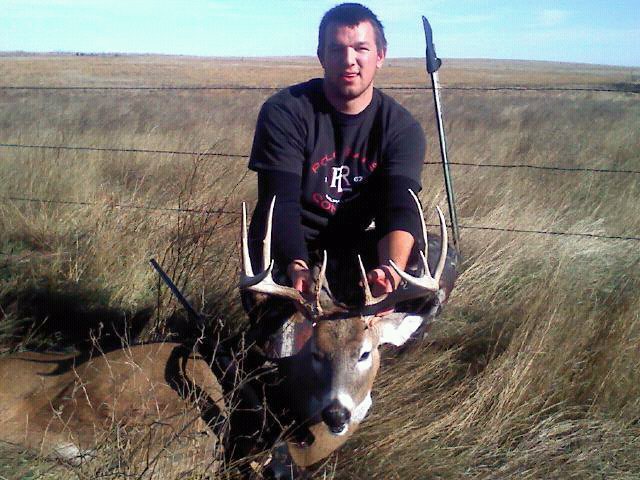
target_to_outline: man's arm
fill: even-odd
[[[300,203],[302,167],[304,160],[304,142],[302,135],[304,129],[288,105],[285,98],[281,95],[272,98],[264,104],[258,117],[249,166],[258,172],[258,200],[249,235],[253,238],[252,258],[259,257],[261,250],[260,245],[264,237],[268,207],[276,195],[276,203],[273,216],[272,237],[272,251],[277,264],[283,270],[285,269],[295,288],[301,291],[308,289],[309,279],[307,264],[308,255],[301,224],[301,207]]]
[[[415,242],[412,234],[408,232],[400,230],[396,230],[387,234],[379,241],[377,246],[379,263],[385,267],[391,264],[388,262],[391,260],[404,271],[409,259]],[[393,290],[398,286],[400,279],[399,275],[391,268],[385,268],[385,273],[391,282]]]
[[[301,179],[296,175],[287,172],[265,171],[258,171],[258,200],[249,231],[253,263],[257,264],[262,251],[262,242],[266,234],[266,222],[270,205],[275,196],[276,200],[272,219],[271,248],[273,258],[280,269],[290,271],[288,267],[295,261],[306,266],[308,255],[301,223],[300,187]]]
[[[390,265],[389,261],[391,260],[404,271],[405,270],[415,242],[413,235],[405,231],[397,230],[387,233],[379,242],[377,246],[379,262],[379,266],[368,273],[367,278],[371,286],[372,294],[376,296],[391,292],[399,285],[401,278]],[[390,309],[378,313],[377,316],[383,316],[394,311]]]
[[[266,221],[272,198],[276,197],[272,221],[271,245],[273,258],[281,271],[285,269],[293,287],[303,293],[310,291],[311,277],[308,265],[308,253],[301,224],[300,185],[301,179],[295,175],[283,172],[258,171],[258,200],[249,231],[253,265],[259,264],[258,258],[262,252],[262,242],[266,234]]]
[[[374,296],[394,290],[401,280],[388,261],[393,260],[401,269],[405,269],[417,239],[421,238],[421,226],[419,215],[408,189],[416,193],[421,190],[421,173],[426,147],[424,134],[419,123],[409,117],[407,123],[393,132],[389,132],[390,140],[386,150],[381,175],[376,216],[376,227],[382,236],[377,246],[379,266],[367,274]]]

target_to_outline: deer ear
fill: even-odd
[[[396,346],[402,346],[410,337],[420,326],[425,319],[423,316],[412,314],[394,312],[379,319],[375,324],[379,334],[379,344],[390,343]]]

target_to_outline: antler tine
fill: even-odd
[[[416,205],[420,219],[422,236],[423,244],[424,245],[421,257],[423,264],[424,270],[428,272],[427,256],[428,258],[428,234],[426,224],[424,217],[424,213],[419,198],[413,190],[409,188],[408,190],[414,201]]]
[[[370,306],[375,304],[375,299],[373,296],[370,288],[368,282],[365,269],[360,255],[358,253],[358,261],[360,269],[361,277],[365,295],[365,306]]]
[[[253,277],[253,272],[250,258],[249,254],[248,241],[247,224],[246,203],[242,201],[242,213],[241,236],[241,245],[242,267],[242,272],[244,275]]]
[[[265,271],[268,267],[271,260],[271,238],[274,208],[276,200],[275,194],[272,199],[268,213],[266,229],[265,236],[263,241],[262,270]]]
[[[266,260],[263,256],[263,267],[260,273],[254,275],[249,253],[247,223],[246,206],[245,202],[242,202],[242,228],[241,241],[242,271],[240,281],[240,289],[247,289],[261,293],[269,293],[263,291],[260,286],[263,282],[268,283],[271,278],[270,283],[274,283],[271,277],[271,273],[273,266],[273,262],[269,263],[269,256]],[[270,252],[270,244],[265,237],[266,251]],[[270,228],[271,220],[269,217],[267,229],[270,235]],[[272,215],[273,206],[272,202],[270,213]]]
[[[398,267],[391,259],[390,262],[391,266],[401,278],[402,278],[409,284],[434,292],[438,291],[440,278],[444,269],[448,248],[448,239],[444,217],[439,207],[436,206],[439,218],[441,237],[441,248],[437,266],[435,271],[435,275],[432,275],[428,266],[427,257],[424,252],[419,252],[424,265],[424,271],[423,276],[419,278],[411,276]],[[425,248],[428,252],[428,243]]]
[[[444,270],[446,259],[448,252],[448,234],[445,221],[444,216],[440,208],[436,207],[438,214],[440,223],[441,243],[441,247],[440,254],[434,277],[435,281],[439,283],[440,278]]]
[[[314,292],[315,306],[314,304],[315,311],[317,315],[323,315],[323,310],[320,303],[320,296],[323,285],[326,279],[327,256],[327,252],[325,249],[323,252],[323,260],[319,274],[315,285]]]

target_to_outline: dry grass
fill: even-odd
[[[637,478],[640,474],[637,452],[640,441],[640,350],[639,257],[638,243],[463,230],[465,268],[446,312],[426,343],[386,362],[375,389],[372,413],[353,440],[337,455],[336,478]],[[3,309],[18,322],[30,289],[75,293],[80,301],[130,315],[156,303],[156,280],[146,260],[153,255],[212,318],[237,326],[242,317],[235,292],[237,217],[118,208],[122,205],[238,210],[240,201],[255,198],[255,176],[245,174],[245,161],[234,158],[44,150],[1,149],[0,195],[83,201],[96,205],[76,206],[4,201],[0,206],[0,277]],[[1,91],[0,103],[1,142],[248,153],[257,110],[270,91]],[[443,94],[451,161],[465,162],[640,169],[640,105],[636,95],[617,93],[558,92],[484,92],[447,90]],[[638,175],[577,173],[454,167],[460,224],[639,236],[640,218]],[[159,57],[64,57],[0,57],[2,83],[16,85],[283,85],[319,74],[317,66],[304,59],[256,61]],[[612,86],[638,83],[638,70],[542,63],[453,61],[442,67],[441,82],[446,85]],[[389,91],[422,121],[429,139],[428,161],[439,160],[430,91]],[[389,60],[379,85],[425,85],[422,61]],[[445,204],[440,167],[426,166],[424,176],[426,205]],[[167,318],[175,306],[165,293],[155,318]]]

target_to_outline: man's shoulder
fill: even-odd
[[[322,79],[316,78],[304,82],[289,86],[279,91],[267,99],[266,104],[288,109],[294,109],[304,111],[313,110],[315,109],[322,91]]]
[[[413,124],[419,124],[418,120],[411,114],[412,113],[392,97],[381,90],[376,88],[375,91],[379,98],[381,111],[382,111],[382,117],[388,125],[400,128]]]

